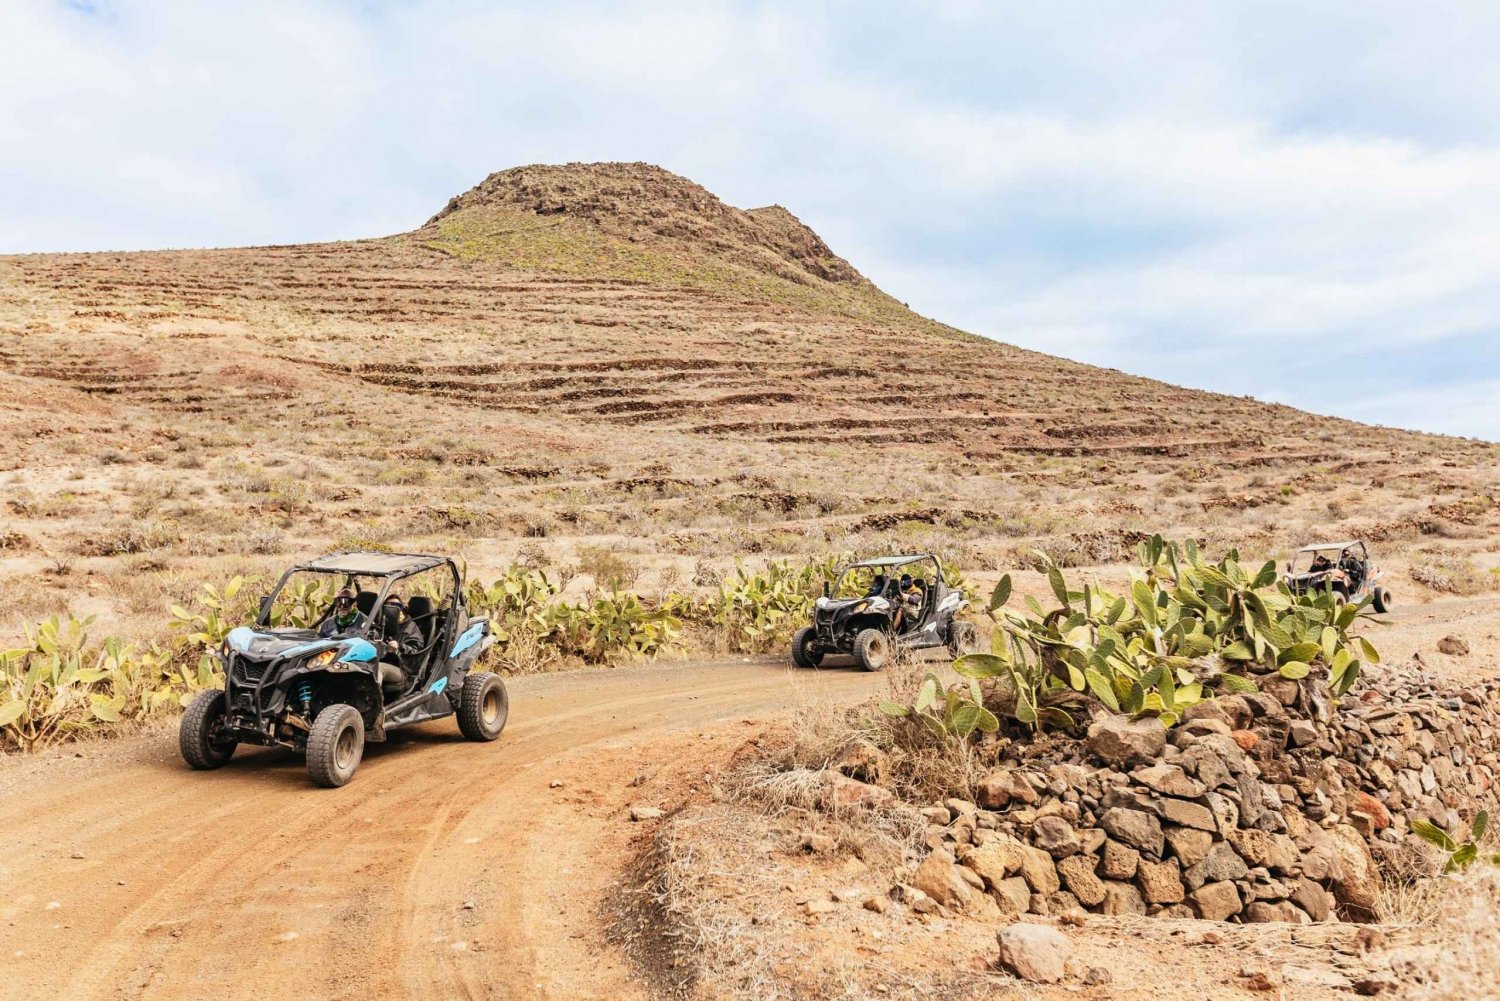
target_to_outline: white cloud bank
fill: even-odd
[[[365,236],[409,229],[489,171],[525,162],[646,159],[696,179],[734,204],[786,203],[883,287],[927,314],[1004,340],[1190,385],[1268,396],[1363,420],[1500,439],[1500,281],[1500,64],[1489,51],[1500,24],[1492,4],[1451,4],[1422,8],[1370,2],[1317,5],[1141,4],[1107,13],[1099,4],[880,6],[424,2],[185,5],[162,2],[67,4],[23,0],[0,7],[0,252],[242,244]]]

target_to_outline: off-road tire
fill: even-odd
[[[361,760],[365,743],[364,722],[358,710],[348,704],[333,704],[322,709],[316,717],[306,742],[306,763],[310,778],[316,785],[327,788],[341,787],[351,780]]]
[[[953,622],[950,627],[950,634],[947,646],[950,653],[955,658],[976,652],[978,648],[978,637],[977,630],[974,624],[969,622]]]
[[[812,642],[816,635],[815,630],[811,627],[803,627],[795,632],[791,641],[791,659],[795,666],[806,669],[818,668],[824,656],[823,652],[815,649]]]
[[[855,640],[854,649],[855,660],[861,668],[867,671],[879,671],[884,669],[890,657],[890,641],[884,632],[877,629],[865,629],[858,633]]]
[[[1387,613],[1392,609],[1393,605],[1392,598],[1388,589],[1381,587],[1376,587],[1373,592],[1373,604],[1374,610],[1378,613]]]
[[[499,737],[508,720],[508,694],[502,678],[490,672],[474,672],[466,677],[462,688],[457,716],[459,728],[464,737],[472,741],[490,742]]]
[[[223,720],[226,710],[225,694],[222,690],[201,692],[194,698],[185,711],[180,724],[179,745],[181,756],[190,767],[196,770],[208,770],[220,768],[230,760],[237,745],[235,740],[214,740],[215,727]]]

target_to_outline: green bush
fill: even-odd
[[[195,692],[217,680],[214,676],[187,670],[175,653],[152,644],[142,650],[111,637],[96,645],[89,644],[88,629],[93,619],[68,618],[50,618],[27,633],[27,646],[0,652],[0,746],[31,750],[55,741],[110,729],[127,720],[141,720],[185,704]]]
[[[1294,595],[1278,578],[1275,562],[1267,562],[1253,575],[1242,569],[1233,550],[1216,564],[1205,563],[1194,542],[1168,544],[1157,536],[1138,546],[1139,570],[1127,594],[1117,596],[1091,583],[1071,590],[1057,566],[1046,570],[1057,605],[1049,610],[1028,595],[1026,613],[1007,608],[1013,587],[1009,574],[1002,578],[991,597],[988,611],[996,623],[991,652],[958,658],[954,669],[972,679],[995,679],[1006,712],[1028,727],[1072,727],[1070,708],[1096,701],[1114,712],[1157,715],[1170,727],[1185,708],[1220,691],[1253,691],[1252,670],[1297,679],[1325,670],[1335,694],[1344,695],[1359,676],[1362,659],[1378,663],[1379,653],[1366,638],[1348,633],[1364,605],[1339,605],[1331,593]]]

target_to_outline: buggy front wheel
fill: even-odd
[[[464,737],[470,740],[486,742],[495,740],[502,733],[508,718],[508,694],[503,681],[499,676],[489,672],[476,672],[468,675],[464,680],[457,717],[460,730]]]
[[[976,652],[978,648],[978,637],[977,630],[974,624],[969,622],[955,622],[951,624],[948,645],[949,652],[955,658]]]
[[[310,778],[315,784],[327,788],[341,787],[351,780],[361,761],[365,742],[364,722],[358,710],[348,704],[334,704],[324,708],[318,714],[307,739],[306,748],[306,762]]]
[[[880,671],[886,666],[890,650],[890,642],[885,633],[877,629],[865,629],[857,634],[854,646],[855,658],[860,667],[867,671]]]
[[[1383,587],[1376,587],[1373,593],[1373,604],[1374,610],[1378,613],[1385,613],[1390,611],[1393,606],[1393,601],[1389,591]]]
[[[179,745],[181,756],[194,770],[209,770],[221,767],[229,761],[238,743],[221,735],[226,711],[226,697],[222,690],[200,692],[185,711],[180,724]]]
[[[815,630],[810,627],[803,627],[794,634],[791,641],[791,659],[796,667],[808,669],[818,667],[823,657],[823,652],[817,649],[815,644],[816,636]]]

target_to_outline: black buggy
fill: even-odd
[[[972,623],[955,620],[955,616],[967,603],[961,592],[946,585],[938,559],[930,553],[880,557],[852,564],[840,571],[836,583],[825,582],[823,596],[815,601],[812,624],[797,631],[791,641],[791,658],[796,667],[816,668],[825,656],[836,653],[853,655],[857,665],[872,672],[885,668],[892,651],[947,647],[954,657],[977,649],[977,633]],[[901,580],[910,577],[909,585],[903,593]]]
[[[228,762],[238,743],[286,747],[304,753],[312,782],[328,788],[348,783],[360,762],[366,741],[383,741],[391,729],[456,714],[460,731],[470,740],[491,741],[500,736],[508,717],[508,696],[502,680],[492,673],[471,671],[479,655],[495,642],[487,618],[468,616],[460,571],[452,559],[441,556],[342,551],[287,570],[262,602],[255,624],[231,629],[217,654],[226,677],[224,690],[202,692],[188,707],[181,723],[179,744],[182,757],[195,769],[215,769]],[[358,609],[335,612],[335,593]],[[277,627],[288,620],[306,623],[301,627]]]
[[[1377,614],[1390,611],[1395,601],[1384,583],[1384,572],[1373,560],[1364,542],[1357,539],[1339,542],[1314,543],[1298,549],[1287,562],[1283,579],[1288,588],[1295,594],[1323,591],[1332,593],[1337,603],[1358,602],[1368,598]]]

